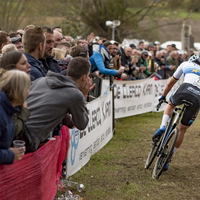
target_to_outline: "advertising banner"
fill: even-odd
[[[108,91],[107,94],[87,104],[87,107],[89,111],[89,121],[88,125],[85,130],[81,131],[75,128],[70,131],[71,138],[70,143],[70,147],[68,152],[67,161],[67,176],[71,176],[84,166],[90,159],[90,157],[98,151],[103,147],[110,141],[113,136],[112,117],[113,104],[112,103],[112,96],[110,91]]]

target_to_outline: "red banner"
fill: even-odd
[[[24,199],[33,200],[53,200],[56,194],[57,190],[57,183],[60,177],[62,169],[62,163],[66,157],[69,145],[69,133],[67,128],[63,126],[62,132],[62,136],[55,136],[56,140],[51,140],[41,147],[35,152],[24,155],[21,161],[16,161],[10,165],[0,165],[0,199],[3,200],[26,200]]]

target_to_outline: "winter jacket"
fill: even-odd
[[[31,134],[31,137],[35,147],[35,151],[38,147],[39,143],[47,139],[50,132],[66,117],[67,117],[68,126],[71,127],[74,125],[81,130],[85,129],[88,123],[88,114],[83,94],[78,88],[75,82],[70,78],[54,72],[48,70],[47,76],[43,78],[38,79],[33,82],[30,89],[30,93],[26,101],[28,105],[29,110],[31,114],[26,124]],[[71,114],[72,118],[68,115]]]
[[[41,61],[34,58],[34,57],[27,53],[25,53],[26,59],[27,57],[28,62],[31,66],[30,77],[31,75],[31,81],[33,81],[41,77],[45,77],[47,73],[47,72],[46,68],[43,65]]]
[[[14,154],[9,148],[10,147],[13,140],[15,130],[14,127],[13,114],[17,112],[17,111],[12,105],[5,93],[4,93],[0,90],[0,132],[0,164],[12,164],[14,160],[15,155]]]

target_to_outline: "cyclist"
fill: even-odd
[[[179,66],[167,84],[162,95],[159,99],[159,101],[165,100],[168,93],[177,81],[181,76],[183,73],[184,77],[184,81],[180,86],[171,96],[169,100],[169,102],[164,112],[161,125],[160,127],[153,136],[152,139],[154,142],[158,142],[160,138],[165,131],[165,129],[167,122],[171,117],[173,112],[174,107],[178,105],[181,105],[183,100],[187,100],[191,102],[192,104],[191,106],[187,107],[181,121],[178,126],[179,131],[177,140],[174,148],[173,153],[177,152],[176,151],[180,146],[184,138],[184,135],[186,131],[193,122],[195,119],[199,111],[200,105],[200,58],[198,55],[194,55],[190,57],[189,61],[184,62],[180,65]],[[165,168],[165,170],[167,170],[169,165],[168,163]]]

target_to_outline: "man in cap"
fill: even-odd
[[[20,37],[15,37],[11,38],[12,45],[13,43],[16,47],[18,51],[23,52],[24,52],[24,50],[22,42],[22,38]]]
[[[171,47],[172,47],[172,51],[175,50],[177,50],[176,45],[177,44],[172,44]]]
[[[132,48],[133,51],[133,49],[137,49],[136,45],[132,43],[133,44],[131,44],[128,46]]]

